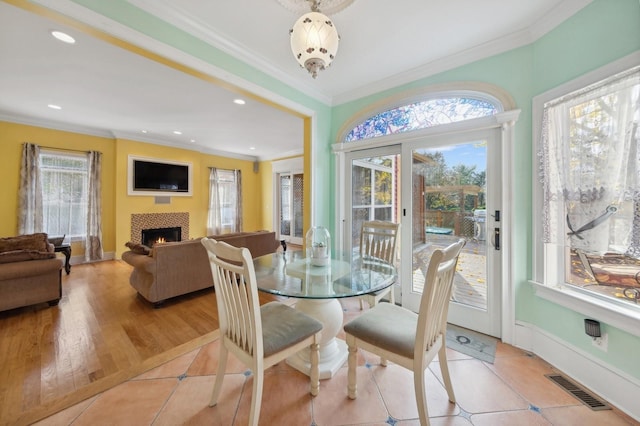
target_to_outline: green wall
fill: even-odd
[[[584,334],[583,315],[537,297],[528,281],[532,275],[532,182],[537,177],[533,175],[532,132],[532,101],[535,96],[640,49],[640,2],[636,0],[596,0],[558,27],[530,45],[414,82],[333,108],[332,133],[334,140],[343,124],[367,106],[400,92],[445,82],[468,81],[488,82],[503,88],[511,94],[521,112],[515,131],[515,138],[513,175],[514,193],[513,253],[514,283],[516,294],[516,318],[551,334],[636,378],[640,378],[640,366],[629,354],[640,353],[640,338],[605,325],[609,338],[609,350],[605,353],[591,345],[591,339]],[[332,176],[336,176],[335,163],[332,163]],[[336,201],[331,198],[333,209]]]

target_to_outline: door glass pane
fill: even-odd
[[[382,206],[390,205],[392,201],[392,173],[389,171],[376,170],[374,175],[375,193],[374,201],[375,205],[384,205]]]
[[[389,221],[393,221],[392,218],[392,208],[390,207],[387,207],[383,208],[375,208],[374,211],[374,219],[376,220]]]
[[[359,158],[352,161],[352,181],[351,246],[354,251],[358,252],[361,227],[364,221],[381,220],[394,222],[398,220],[396,211],[398,190],[397,183],[397,175],[399,155],[390,155]]]
[[[426,271],[433,250],[443,248],[462,237],[468,240],[459,258],[452,301],[486,310],[487,306],[486,267],[486,247],[487,241],[486,216],[486,141],[474,142],[437,148],[420,148],[412,152],[413,222],[413,247],[412,292],[422,293]]]
[[[304,184],[303,174],[295,174],[293,177],[292,212],[293,224],[293,236],[296,237],[302,238],[303,234],[303,182]]]
[[[280,175],[280,234],[284,236],[291,236],[291,188],[291,175]]]
[[[370,205],[371,189],[371,169],[357,164],[354,164],[352,168],[352,204],[354,207],[362,205]]]
[[[351,246],[355,252],[359,251],[359,244],[360,232],[363,222],[369,220],[369,208],[352,208],[352,223],[351,242]]]

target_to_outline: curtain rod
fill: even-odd
[[[90,152],[92,151],[84,150],[72,149],[64,148],[52,147],[41,145],[37,145],[42,149],[49,150],[65,151],[72,152],[85,153],[85,154]]]

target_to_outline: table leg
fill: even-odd
[[[67,275],[70,273],[70,268],[71,268],[70,264],[71,248],[69,247],[62,250],[62,252],[65,257],[65,271]]]
[[[320,371],[320,379],[329,379],[340,369],[347,359],[347,347],[345,342],[336,337],[343,323],[343,312],[341,304],[335,299],[301,299],[296,304],[296,308],[323,323],[323,328],[320,340],[320,353],[319,357]],[[310,361],[309,350],[306,349],[299,352],[295,355],[287,359],[287,363],[294,368],[308,375],[310,370]]]

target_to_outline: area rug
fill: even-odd
[[[497,342],[496,338],[476,332],[450,324],[447,324],[446,344],[449,348],[489,363],[494,363]]]

